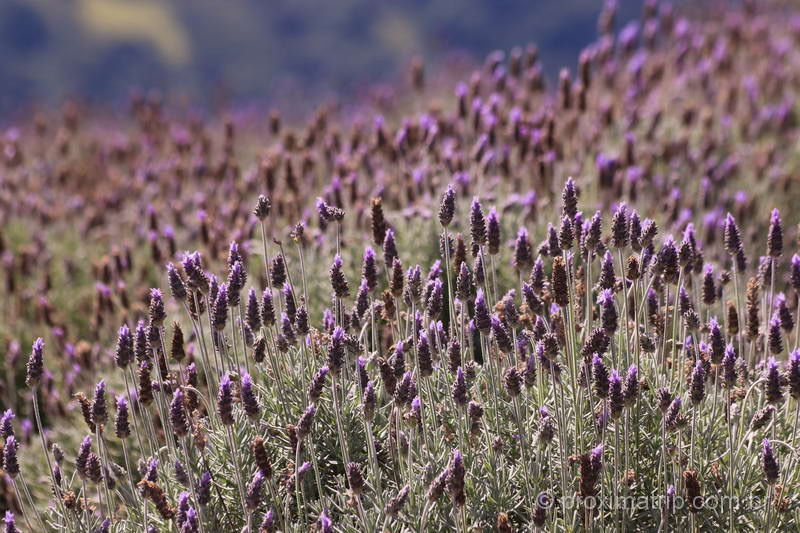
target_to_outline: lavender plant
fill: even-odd
[[[800,271],[796,179],[799,14],[751,4],[689,18],[668,4],[647,1],[641,20],[617,30],[612,1],[602,11],[598,39],[581,54],[576,74],[565,69],[551,91],[534,46],[493,54],[452,94],[445,81],[363,106],[353,119],[322,107],[306,124],[269,120],[243,114],[222,121],[177,119],[152,97],[133,102],[131,119],[112,126],[75,106],[7,133],[2,142],[0,255],[4,277],[0,339],[7,344],[0,433],[5,531],[331,531],[797,530],[798,424],[800,417]]]

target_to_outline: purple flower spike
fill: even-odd
[[[625,403],[629,406],[634,404],[639,394],[639,386],[638,369],[636,365],[631,365],[628,370],[622,392]]]
[[[491,327],[491,318],[488,306],[485,299],[484,293],[482,289],[478,289],[475,304],[475,327],[484,334],[488,333]]]
[[[612,246],[615,248],[623,248],[627,246],[629,238],[629,228],[627,212],[627,206],[623,203],[619,204],[612,217]]]
[[[573,219],[577,213],[578,193],[576,188],[574,179],[570,176],[566,181],[562,194],[562,216]]]
[[[4,528],[5,533],[19,533],[19,531],[16,527],[15,520],[15,516],[13,512],[8,509],[5,514],[4,518],[5,530]]]
[[[345,332],[341,327],[336,326],[331,337],[328,349],[328,367],[331,373],[334,377],[338,376],[341,369],[344,366],[346,354],[345,343]]]
[[[11,409],[7,409],[3,414],[0,420],[0,440],[4,441],[9,436],[14,436],[13,421],[15,417],[14,413]]]
[[[334,259],[330,271],[330,280],[334,293],[337,298],[344,298],[349,296],[349,285],[343,271],[343,262],[341,256],[337,254]]]
[[[224,425],[231,425],[234,423],[233,414],[233,394],[231,381],[229,375],[225,374],[220,381],[217,401],[219,414],[221,420]]]
[[[702,402],[705,396],[705,384],[706,372],[705,367],[702,361],[698,360],[694,367],[690,377],[690,396],[693,403],[698,404]]]
[[[607,368],[602,359],[598,354],[594,354],[592,361],[592,380],[595,393],[599,398],[604,399],[608,397],[609,391],[609,373]]]
[[[76,470],[79,476],[84,479],[86,479],[88,458],[91,452],[92,444],[92,437],[88,435],[82,440],[76,460]]]
[[[413,379],[413,375],[411,371],[408,371],[404,373],[402,378],[396,387],[394,396],[396,404],[399,406],[406,405],[410,405],[411,400],[417,395],[417,386]]]
[[[20,472],[17,455],[19,444],[14,435],[9,435],[5,440],[4,447],[2,451],[3,457],[3,467],[5,471],[13,480]]]
[[[270,509],[265,514],[260,526],[260,531],[267,533],[275,533],[275,516],[274,512]]]
[[[738,226],[733,216],[729,213],[727,213],[724,223],[724,243],[726,250],[731,256],[735,256],[741,252],[742,248],[741,234]]]
[[[780,467],[774,454],[770,441],[766,437],[763,441],[763,451],[762,456],[763,464],[763,468],[766,480],[769,485],[774,485],[778,480],[780,476]]]
[[[391,228],[386,231],[385,237],[383,243],[383,249],[384,261],[386,265],[392,265],[394,261],[398,256],[395,238],[395,233]]]
[[[230,268],[227,281],[228,293],[228,302],[230,307],[238,307],[240,302],[240,294],[247,282],[247,274],[245,269],[241,260],[236,260]]]
[[[301,441],[310,434],[315,416],[316,412],[316,408],[315,404],[310,404],[301,416],[297,425],[297,435],[298,441]]]
[[[224,331],[227,321],[229,300],[228,302],[228,290],[227,286],[223,284],[219,288],[215,299],[214,300],[212,308],[212,319],[213,325],[217,331]]]
[[[190,429],[189,423],[186,411],[184,395],[183,391],[180,388],[175,390],[169,411],[170,421],[172,425],[175,435],[179,437],[183,437],[187,435]]]
[[[371,292],[377,287],[378,281],[378,270],[376,262],[376,255],[374,251],[371,247],[366,247],[364,251],[362,269],[361,273],[363,279],[362,283],[366,282],[368,290]]]
[[[313,403],[318,401],[322,394],[323,390],[329,370],[327,366],[324,366],[319,369],[313,378],[308,390],[309,401]]]
[[[499,217],[496,208],[492,207],[488,215],[487,232],[488,251],[490,255],[495,255],[499,253],[501,242],[501,230]]]
[[[265,478],[263,473],[261,470],[257,470],[248,486],[245,501],[247,509],[252,512],[256,510],[261,503],[263,486]]]
[[[789,384],[789,391],[791,396],[795,399],[800,399],[800,349],[793,351],[790,355],[788,365],[787,376],[787,380]]]
[[[450,184],[443,195],[441,202],[438,216],[440,222],[443,227],[448,227],[452,222],[455,212],[455,191],[452,184]]]
[[[149,314],[150,322],[157,327],[162,326],[166,317],[166,312],[162,292],[156,288],[150,289],[150,297]]]
[[[271,289],[268,288],[264,290],[262,295],[261,318],[265,327],[273,326],[276,321],[276,314]]]
[[[29,387],[35,387],[39,382],[43,374],[44,370],[43,349],[44,351],[44,340],[40,337],[35,340],[32,346],[32,350],[27,364],[26,383]]]
[[[133,337],[129,328],[125,323],[118,331],[118,340],[115,355],[115,363],[120,368],[124,368],[130,364],[133,360],[134,354],[134,348]]]
[[[764,374],[764,389],[766,398],[768,403],[775,405],[779,404],[783,402],[783,380],[778,363],[774,357],[770,357],[767,362]]]
[[[600,444],[594,448],[591,453],[592,461],[597,464],[602,462],[602,460],[604,449],[604,444]]]
[[[781,329],[781,321],[776,311],[776,312],[770,320],[768,328],[768,341],[769,351],[773,354],[779,354],[783,352],[783,337]]]
[[[197,498],[199,506],[205,506],[210,502],[211,496],[211,491],[212,477],[210,472],[204,472],[201,476],[199,482],[197,492]]]
[[[179,302],[185,300],[187,296],[186,288],[184,282],[174,264],[170,263],[167,266],[167,272],[168,284],[172,297]]]
[[[800,293],[800,255],[794,254],[791,260],[791,270],[790,279],[792,288],[797,292]]]
[[[130,435],[129,410],[127,400],[122,396],[117,396],[115,400],[116,410],[117,414],[116,419],[116,424],[115,433],[118,439],[127,439]]]
[[[257,420],[260,414],[260,408],[252,380],[251,376],[245,372],[241,379],[241,389],[240,387],[242,405],[247,416],[252,420]]]
[[[463,456],[459,450],[455,449],[452,454],[450,463],[447,470],[446,487],[452,498],[455,505],[459,507],[464,505],[466,496],[464,491],[465,485],[466,468],[463,462]]]
[[[776,258],[781,256],[783,251],[783,232],[781,219],[778,209],[773,209],[771,216],[768,233],[767,248],[767,252],[770,257]]]
[[[621,376],[615,368],[611,373],[609,380],[609,401],[612,419],[618,419],[622,413],[625,405],[623,394],[623,384]]]
[[[473,244],[479,246],[483,246],[486,242],[487,237],[486,232],[486,222],[482,211],[482,207],[478,197],[474,197],[471,205],[470,214],[470,232]]]
[[[514,266],[520,272],[530,270],[534,262],[533,257],[533,253],[529,238],[527,228],[521,227],[518,232],[514,250]]]
[[[461,367],[459,366],[456,372],[456,378],[452,388],[452,397],[456,404],[460,406],[466,406],[469,400],[468,391],[468,387],[464,373]]]
[[[429,317],[434,320],[440,316],[443,306],[443,285],[441,280],[435,279],[432,283],[432,289],[427,299],[426,306],[426,311]]]
[[[333,523],[331,519],[327,515],[324,509],[323,509],[319,517],[318,521],[318,525],[320,533],[333,533],[334,529],[333,528]]]
[[[108,418],[106,400],[106,388],[105,381],[101,380],[95,387],[92,405],[92,422],[97,425],[101,425],[106,423]]]
[[[613,292],[609,289],[604,289],[598,297],[598,303],[601,309],[601,323],[604,330],[609,336],[613,336],[618,327],[618,323],[619,319],[617,310],[615,304]]]
[[[257,200],[253,213],[260,221],[262,221],[269,216],[271,208],[271,204],[270,200],[263,195],[260,195]]]
[[[333,218],[330,206],[319,196],[316,201],[316,208],[319,216],[322,221],[328,222],[332,220]]]

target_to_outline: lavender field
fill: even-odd
[[[244,109],[223,113],[192,113],[152,92],[135,95],[126,110],[71,102],[18,119],[0,138],[0,404],[0,502],[6,532],[227,532],[800,531],[800,121],[800,9],[769,3],[727,3],[700,10],[647,1],[639,19],[622,25],[608,2],[597,23],[598,37],[555,79],[548,77],[534,44],[492,54],[471,69],[429,69],[421,59],[402,77],[348,104],[307,103],[307,114]]]

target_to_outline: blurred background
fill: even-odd
[[[547,73],[551,76],[563,65],[572,66],[580,49],[596,36],[596,20],[604,0],[333,0],[175,0],[0,0],[0,116],[8,120],[34,103],[49,105],[74,96],[95,104],[122,104],[134,89],[157,90],[210,109],[231,103],[264,102],[288,95],[305,99],[334,94],[344,96],[378,80],[387,82],[405,70],[414,56],[423,57],[427,66],[444,63],[467,64],[481,60],[494,49],[507,50],[516,45],[537,44]],[[618,28],[641,13],[641,0],[619,0]]]

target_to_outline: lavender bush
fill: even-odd
[[[417,63],[411,86],[378,91],[354,113],[322,107],[304,124],[240,113],[218,121],[174,115],[156,96],[133,100],[130,119],[107,119],[71,103],[58,116],[43,114],[7,132],[3,140],[0,248],[5,279],[0,337],[7,346],[2,391],[6,409],[0,422],[6,531],[341,531],[796,530],[800,525],[797,458],[800,411],[800,277],[796,100],[800,92],[800,12],[750,5],[686,16],[669,5],[646,1],[642,19],[617,31],[610,2],[598,22],[599,37],[550,89],[534,46],[494,54],[452,93],[449,79],[428,79]]]

